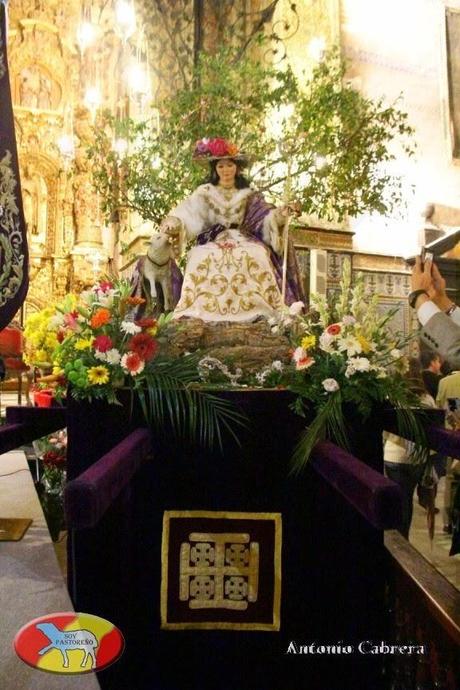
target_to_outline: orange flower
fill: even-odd
[[[96,329],[101,327],[110,322],[111,316],[110,311],[105,308],[98,308],[91,318],[90,323],[91,327]]]
[[[146,300],[141,297],[133,296],[125,299],[125,302],[129,305],[133,306],[137,306],[143,304]]]
[[[228,152],[230,155],[231,156],[235,156],[237,153],[238,155],[238,147],[233,143],[228,143],[227,148]]]

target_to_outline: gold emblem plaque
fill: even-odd
[[[173,630],[194,629],[224,629],[278,631],[280,626],[282,521],[279,513],[187,511],[165,511],[163,519],[161,600],[161,628]]]

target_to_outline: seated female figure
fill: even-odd
[[[282,257],[282,232],[289,207],[276,208],[266,202],[261,194],[253,189],[241,174],[241,168],[245,161],[243,156],[233,153],[236,149],[222,139],[228,150],[220,156],[207,156],[205,160],[211,165],[209,181],[199,186],[190,196],[178,205],[162,223],[161,229],[173,235],[181,233],[188,240],[196,239],[196,244],[189,252],[180,299],[174,311],[174,318],[193,317],[208,321],[251,321],[261,316],[271,318],[281,309]],[[285,300],[288,305],[295,301],[304,301],[303,293],[293,247],[289,245]]]

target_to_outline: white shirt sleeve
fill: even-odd
[[[460,308],[457,306],[454,310],[451,315],[452,320],[458,325],[460,326]]]
[[[421,305],[417,311],[417,317],[422,326],[426,324],[431,317],[436,313],[442,311],[436,306],[434,302],[430,301],[426,301]],[[459,309],[455,311],[460,311]]]

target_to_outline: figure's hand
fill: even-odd
[[[288,218],[293,216],[298,217],[301,215],[301,204],[298,202],[291,202],[293,203],[286,204],[276,209],[276,217],[279,224],[284,223]]]
[[[282,206],[278,209],[281,217],[286,218],[290,216],[294,216],[299,217],[301,214],[301,206],[300,202],[292,202]]]

